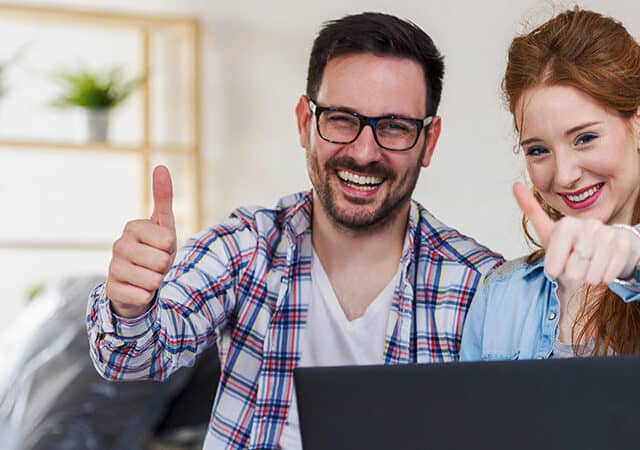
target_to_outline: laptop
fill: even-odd
[[[384,450],[426,449],[433,450],[565,450],[640,449],[640,356],[522,361],[471,362],[438,364],[415,364],[395,366],[358,366],[297,368],[294,374],[303,446],[304,450]]]

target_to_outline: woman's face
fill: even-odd
[[[599,220],[605,223],[630,223],[640,188],[640,113],[636,113],[631,119],[625,119],[616,112],[606,108],[589,96],[574,87],[556,85],[548,86],[540,85],[526,90],[516,104],[516,124],[520,134],[520,142],[531,180],[547,204],[565,215]]]

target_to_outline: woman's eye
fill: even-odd
[[[526,147],[525,152],[526,156],[531,156],[533,157],[542,155],[548,152],[546,148],[538,146],[527,148]]]
[[[589,143],[597,138],[597,135],[596,135],[592,133],[586,133],[577,137],[576,141],[576,145],[585,145]]]

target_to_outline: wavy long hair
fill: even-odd
[[[502,86],[505,97],[515,122],[517,103],[524,91],[537,85],[564,85],[573,87],[587,94],[609,109],[617,111],[622,117],[629,119],[637,112],[640,105],[640,46],[619,21],[595,12],[576,7],[563,12],[529,32],[517,37],[512,41],[508,54],[508,62]],[[586,287],[579,295],[584,295],[582,305],[572,329],[572,340],[575,352],[580,352],[588,341],[593,341],[593,355],[620,354],[640,354],[640,302],[625,303],[604,285]],[[522,225],[528,240],[538,248],[528,259],[531,264],[544,256],[544,250],[529,232],[527,220],[523,216]],[[539,193],[534,189],[534,195],[543,208],[552,219],[559,220],[563,215],[545,203]],[[632,224],[640,223],[640,197],[635,202]]]

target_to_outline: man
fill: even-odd
[[[171,204],[171,183],[168,171],[160,166],[153,174],[155,210],[150,220],[128,222],[122,237],[115,243],[107,281],[91,294],[88,322],[92,356],[99,371],[110,380],[145,378],[164,379],[180,366],[191,364],[198,353],[216,341],[221,352],[222,372],[205,448],[300,448],[292,370],[297,366],[451,361],[457,359],[463,321],[471,299],[483,274],[502,261],[500,257],[441,223],[411,198],[421,167],[428,167],[440,133],[441,119],[436,115],[441,92],[443,60],[430,38],[415,25],[385,14],[363,13],[327,23],[314,42],[309,65],[306,95],[301,96],[296,111],[300,142],[306,151],[308,171],[314,190],[284,198],[275,209],[238,209],[227,222],[202,232],[175,256],[176,239]]]

